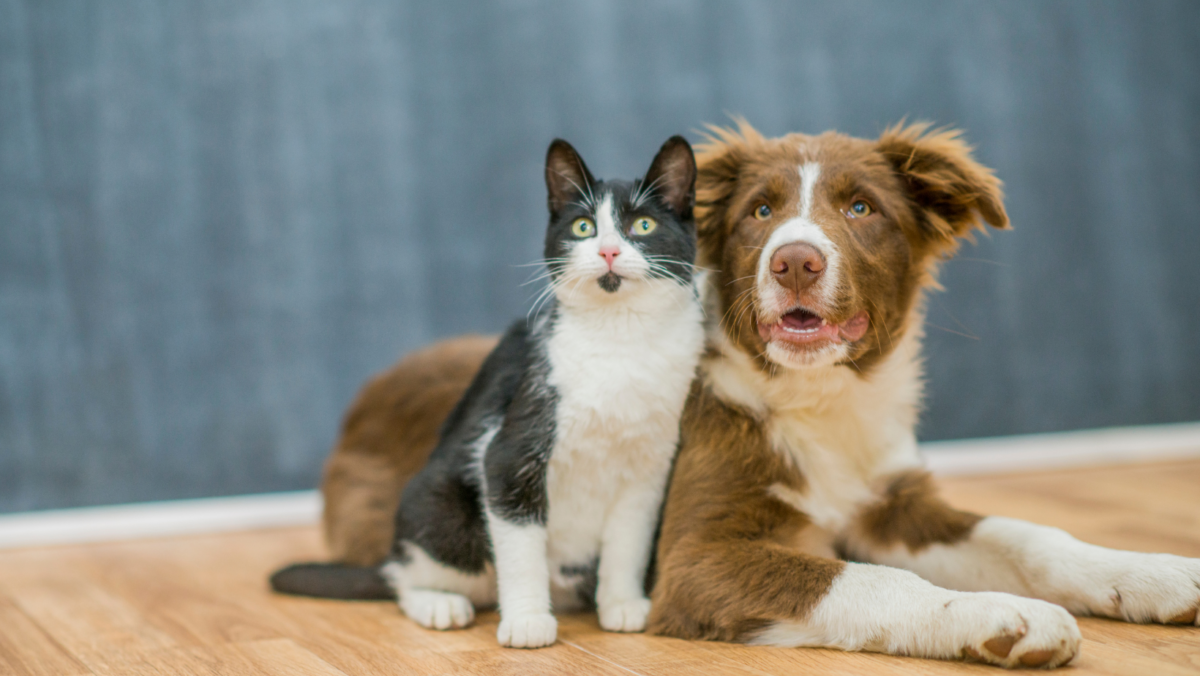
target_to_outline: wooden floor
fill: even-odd
[[[602,633],[591,615],[560,617],[559,643],[539,651],[502,650],[495,643],[496,615],[484,613],[472,629],[444,634],[421,629],[403,617],[392,604],[331,602],[274,596],[266,590],[267,573],[284,563],[323,556],[316,527],[94,545],[0,551],[0,674],[345,674],[349,675],[448,674],[940,674],[999,673],[992,667],[816,649],[776,649]],[[1101,545],[1200,557],[1200,461],[944,481],[951,502],[975,511],[1018,517],[1066,528],[1081,538]],[[1200,629],[1130,625],[1106,620],[1080,619],[1084,642],[1081,656],[1064,674],[1125,674],[1138,676],[1200,673]]]

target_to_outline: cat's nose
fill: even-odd
[[[615,259],[620,253],[619,247],[613,246],[604,246],[599,249],[599,255],[605,258],[609,270],[611,270],[614,264]]]

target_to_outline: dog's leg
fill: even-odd
[[[894,481],[884,502],[867,510],[845,542],[846,554],[855,559],[907,569],[940,586],[969,591],[1000,591],[1046,600],[1063,606],[1075,614],[1105,616],[1133,622],[1151,622],[1192,625],[1200,623],[1200,560],[1165,554],[1151,554],[1115,550],[1084,543],[1058,529],[1002,517],[972,517],[949,507],[938,498],[926,474],[903,475]]]
[[[1058,666],[1073,659],[1081,638],[1075,621],[1063,608],[1044,602],[1000,593],[971,593],[941,589],[909,572],[890,567],[844,562],[812,556],[761,539],[690,544],[682,541],[673,548],[655,590],[650,629],[658,633],[695,638],[713,638],[782,646],[816,646],[945,659],[968,657],[1007,667]]]

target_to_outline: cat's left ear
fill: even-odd
[[[565,140],[555,139],[548,149],[545,168],[545,177],[548,193],[548,205],[551,215],[556,214],[567,205],[591,194],[592,186],[596,183],[594,178],[575,149]]]
[[[648,190],[662,199],[680,219],[691,220],[695,199],[695,184],[697,172],[696,162],[691,146],[684,137],[677,135],[667,140],[657,154],[645,176],[642,185],[648,186]]]

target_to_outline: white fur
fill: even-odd
[[[516,524],[494,514],[491,510],[487,510],[488,529],[492,543],[499,594],[501,621],[496,635],[501,645],[518,648],[535,648],[550,645],[555,641],[557,624],[551,614],[550,575],[547,559],[547,529],[537,524]]]
[[[832,304],[838,286],[840,270],[840,253],[838,248],[812,216],[816,187],[822,171],[818,162],[806,162],[799,167],[800,179],[800,210],[798,215],[776,228],[772,233],[760,256],[757,273],[757,287],[760,303],[768,312],[777,310],[779,315],[793,308],[792,302],[788,298],[788,292],[775,281],[770,270],[770,258],[782,246],[794,243],[806,243],[817,249],[825,258],[826,270],[813,289],[814,300],[823,305]]]
[[[988,517],[978,524],[967,541],[948,545],[934,544],[914,554],[902,545],[882,550],[856,538],[848,546],[854,557],[909,569],[940,586],[964,590],[996,590],[1052,601],[1079,615],[1096,615],[1136,622],[1165,622],[1200,605],[1200,560],[1164,554],[1152,554],[1115,550],[1080,542],[1062,530],[1002,517]]]
[[[850,563],[840,573],[825,596],[806,618],[774,623],[759,632],[751,643],[784,646],[817,646],[947,659],[962,657],[968,647],[992,663],[1017,667],[1021,656],[1032,650],[1051,650],[1054,654],[1048,666],[1064,664],[1078,651],[1081,638],[1076,622],[1063,608],[1046,602],[998,593],[966,593],[939,588],[909,572],[889,567]],[[983,646],[991,639],[1006,635],[1019,637],[1008,656],[994,655]]]
[[[458,569],[438,563],[424,549],[410,541],[404,541],[401,546],[409,558],[404,563],[393,561],[386,564],[379,570],[395,592],[400,606],[407,616],[426,627],[440,629],[460,628],[470,624],[474,616],[474,606],[493,606],[497,599],[495,576],[490,565],[484,573],[476,575],[467,574]]]
[[[765,426],[774,449],[799,470],[806,482],[802,494],[782,486],[771,489],[774,496],[810,516],[817,526],[839,533],[864,504],[877,498],[880,479],[896,472],[921,467],[914,431],[921,395],[918,332],[910,332],[866,379],[844,366],[825,366],[780,370],[770,377],[717,330],[709,336],[721,354],[704,362],[705,378],[719,397],[754,412]]]
[[[618,293],[632,294],[618,306],[574,306],[560,316],[548,345],[552,384],[558,391],[557,441],[547,469],[549,553],[552,582],[573,587],[574,581],[555,579],[560,567],[586,565],[599,556],[597,603],[603,628],[615,631],[641,631],[650,605],[644,596],[643,583],[658,512],[678,438],[678,422],[703,345],[702,312],[692,290],[669,280],[627,280]]]

